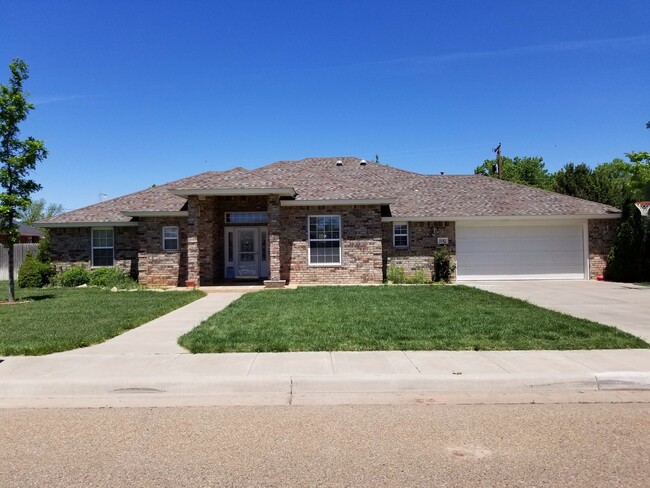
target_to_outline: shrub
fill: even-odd
[[[80,266],[72,266],[66,270],[58,277],[57,282],[60,285],[66,287],[74,287],[89,283],[90,279],[90,273],[87,269]]]
[[[641,216],[639,210],[628,200],[623,206],[621,220],[616,236],[607,256],[607,263],[604,273],[605,279],[613,281],[626,282],[645,281],[650,280],[650,270],[648,265],[650,246],[650,238],[649,219]]]
[[[454,271],[456,270],[456,266],[453,262],[451,254],[447,247],[440,247],[433,252],[434,266],[434,274],[436,281],[450,282]]]
[[[108,267],[106,268],[98,268],[91,271],[89,284],[93,286],[104,287],[132,288],[137,284],[128,276],[125,273],[122,269],[113,267]]]
[[[412,275],[407,278],[407,283],[412,284],[426,284],[431,282],[430,276],[427,275],[424,270],[420,269],[416,269]]]
[[[49,230],[46,230],[43,238],[39,241],[37,250],[36,259],[42,263],[51,263],[51,243],[50,234]]]
[[[54,273],[53,269],[49,264],[41,262],[28,253],[19,269],[17,283],[20,288],[39,288],[49,283],[50,279]]]
[[[387,281],[397,284],[405,283],[405,273],[403,268],[395,265],[389,265],[387,269]]]

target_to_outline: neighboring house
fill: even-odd
[[[20,236],[20,243],[38,243],[43,236],[44,236],[44,232],[40,230],[30,226],[20,223],[18,224]],[[6,242],[6,237],[0,233],[0,245],[4,245]]]
[[[457,261],[458,280],[499,279],[589,279],[601,274],[621,213],[613,207],[479,175],[453,176],[423,175],[355,158],[346,157],[281,161],[253,170],[240,168],[219,172],[207,172],[69,212],[38,223],[51,229],[53,256],[60,266],[120,266],[147,285],[182,285],[188,280],[204,286],[234,279],[264,279],[267,286],[281,286],[285,283],[381,283],[388,265],[402,266],[408,273],[417,269],[432,270],[432,251],[439,246],[448,246]]]

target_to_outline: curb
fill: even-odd
[[[355,375],[345,376],[283,375],[248,377],[236,376],[191,377],[167,377],[80,379],[71,380],[57,379],[44,381],[20,380],[0,380],[0,408],[85,407],[162,406],[255,405],[269,405],[357,403],[398,403],[417,396],[431,397],[478,396],[487,402],[500,395],[510,395],[528,399],[540,395],[567,395],[588,393],[593,396],[599,392],[650,391],[650,372],[607,372],[564,375],[529,375],[525,374],[495,375]]]

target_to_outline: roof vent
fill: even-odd
[[[360,162],[360,166],[365,166],[367,165],[367,161],[364,159],[363,158]]]
[[[342,166],[343,164],[342,159],[341,161],[340,159],[336,161],[336,166]]]

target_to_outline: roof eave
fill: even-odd
[[[614,213],[610,214],[573,214],[551,215],[500,215],[478,216],[446,216],[442,215],[436,216],[408,216],[382,217],[382,222],[402,222],[406,221],[413,222],[442,221],[478,221],[501,220],[579,220],[610,219],[617,219],[621,217],[620,213]]]
[[[281,200],[280,202],[281,206],[334,206],[357,205],[388,205],[394,202],[394,199],[332,199],[330,200]]]
[[[189,213],[188,211],[122,211],[121,213],[129,217],[188,217]]]
[[[138,226],[138,222],[128,221],[89,221],[85,222],[54,222],[34,223],[43,228],[68,228],[91,227],[133,227]]]

